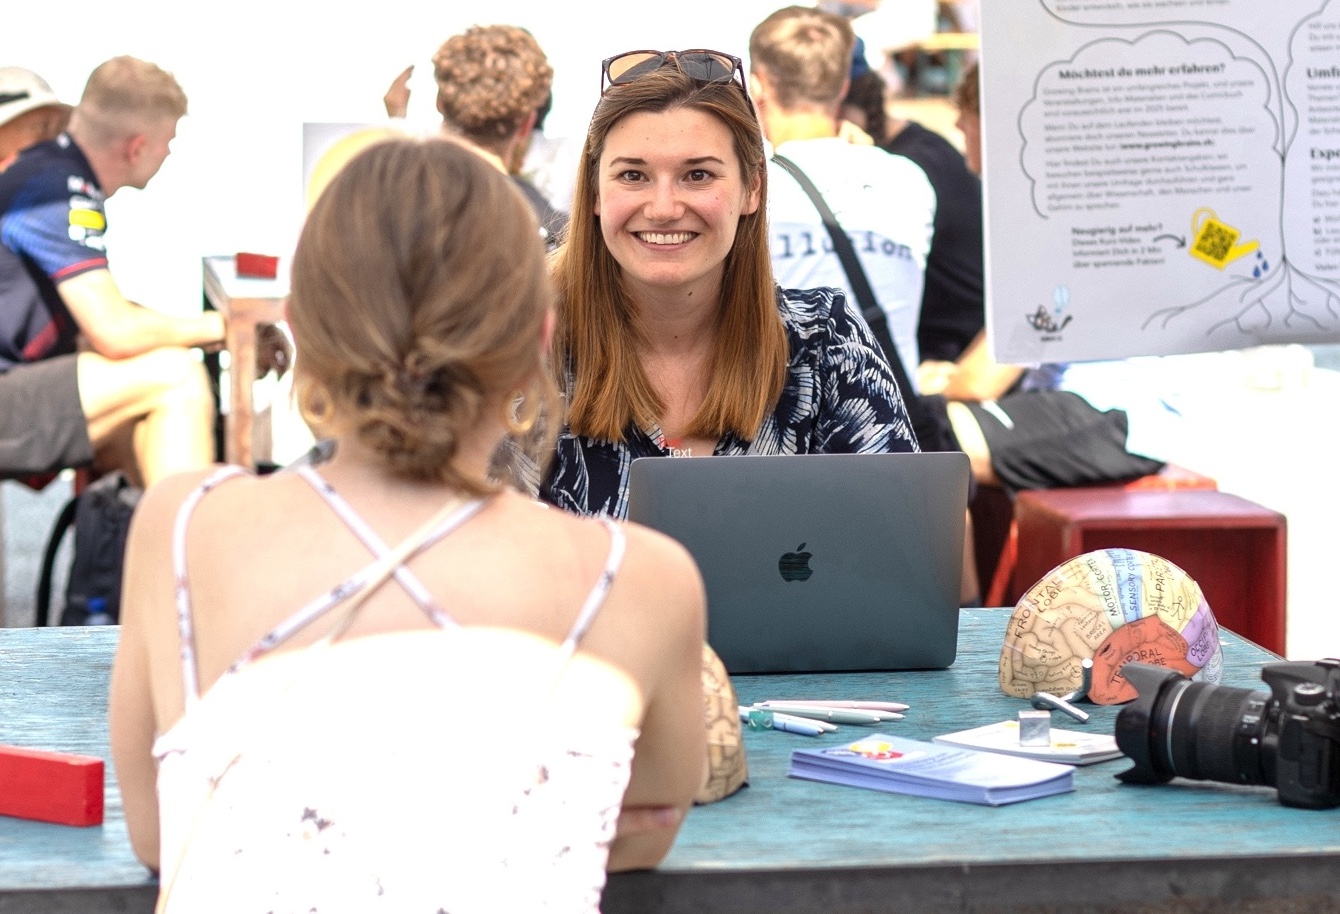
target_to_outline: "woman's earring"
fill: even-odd
[[[309,382],[295,385],[294,394],[300,414],[309,426],[315,428],[325,423],[333,412],[331,400],[323,386]]]
[[[505,402],[503,421],[509,433],[514,437],[522,437],[531,431],[537,422],[540,410],[539,398],[527,395],[532,391],[518,390]]]

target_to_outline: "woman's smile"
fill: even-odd
[[[683,245],[697,237],[699,233],[682,231],[680,232],[637,232],[633,233],[644,243],[657,247],[666,247]]]

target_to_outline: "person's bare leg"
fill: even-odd
[[[203,366],[196,362],[192,373],[200,376],[159,398],[155,408],[136,425],[134,439],[136,458],[147,485],[172,474],[206,467],[213,463],[215,452],[213,437],[213,404]]]
[[[136,458],[134,444],[134,433],[140,423],[132,422],[118,427],[104,440],[95,446],[94,466],[100,473],[112,470],[121,470],[132,485],[143,488],[144,484]]]
[[[207,466],[213,461],[213,406],[203,365],[188,349],[162,348],[129,359],[111,360],[93,353],[81,353],[78,360],[78,377],[81,400],[95,451],[113,444],[119,435],[129,435],[140,477],[147,486],[171,474]]]
[[[949,401],[946,405],[949,418],[955,434],[963,451],[968,455],[974,478],[980,483],[999,486],[1001,484],[992,466],[990,451],[979,424],[968,407],[961,402]]]

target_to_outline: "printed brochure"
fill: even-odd
[[[1073,790],[1073,767],[876,734],[846,745],[822,749],[794,750],[788,775],[798,778],[897,793],[997,806]]]

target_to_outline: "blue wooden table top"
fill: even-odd
[[[1076,769],[1076,792],[996,809],[788,779],[785,773],[792,749],[834,745],[873,732],[870,728],[846,726],[822,739],[769,731],[746,733],[751,786],[727,801],[693,810],[661,872],[668,875],[978,865],[1189,859],[1319,856],[1340,861],[1340,811],[1304,811],[1281,807],[1273,789],[1181,781],[1157,789],[1123,786],[1112,777],[1129,763],[1119,760]],[[0,743],[89,754],[107,758],[106,818],[102,827],[74,828],[0,817],[0,893],[90,887],[134,889],[141,893],[153,880],[130,851],[106,735],[107,686],[117,628],[0,629]],[[771,698],[851,698],[897,700],[912,705],[905,721],[882,725],[890,733],[919,739],[1013,717],[1026,703],[1000,694],[995,678],[1007,611],[964,610],[958,660],[949,671],[735,678],[742,703]],[[1275,658],[1263,650],[1225,631],[1225,684],[1258,689],[1260,666]],[[1086,729],[1110,733],[1118,709],[1087,706],[1093,716]],[[1082,727],[1054,714],[1054,726]]]
[[[106,763],[104,824],[99,827],[76,828],[0,816],[0,892],[27,889],[142,886],[156,882],[130,849],[108,744],[106,714],[110,671],[119,627],[37,629],[0,629],[0,743],[102,757]]]
[[[751,785],[734,798],[692,811],[662,870],[756,870],[908,865],[1073,861],[1340,854],[1340,810],[1314,811],[1281,807],[1273,789],[1181,780],[1162,787],[1121,785],[1113,776],[1130,765],[1124,758],[1075,769],[1075,792],[996,808],[814,783],[785,777],[792,749],[834,746],[875,731],[928,741],[937,735],[1016,717],[1028,702],[1003,695],[996,682],[1007,610],[964,610],[961,616],[958,658],[949,670],[896,673],[734,677],[741,703],[783,698],[844,698],[901,701],[912,706],[903,721],[874,728],[847,726],[819,739],[769,730],[745,733]],[[1225,630],[1225,685],[1264,689],[1258,673],[1263,664],[1279,658]],[[1054,713],[1052,726],[1112,733],[1118,708],[1084,704],[1092,718],[1086,726]]]

